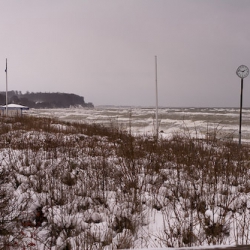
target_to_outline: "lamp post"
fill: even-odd
[[[240,113],[239,130],[239,145],[241,145],[241,132],[242,116],[242,108],[243,92],[243,79],[247,77],[249,73],[249,70],[247,66],[243,65],[242,65],[238,67],[236,71],[237,76],[241,78],[241,87],[240,104]]]

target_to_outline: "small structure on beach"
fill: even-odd
[[[21,117],[22,115],[22,111],[25,110],[29,110],[29,107],[20,105],[18,104],[8,104],[6,109],[6,105],[0,106],[0,111],[1,115],[16,116],[20,115]],[[6,110],[8,111],[8,114],[6,114]]]

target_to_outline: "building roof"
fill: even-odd
[[[7,107],[8,110],[29,110],[29,107],[16,104],[8,104]],[[0,106],[1,111],[2,110],[5,110],[6,109],[6,105],[2,105],[4,106]]]

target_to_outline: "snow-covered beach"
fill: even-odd
[[[197,248],[218,246],[219,247],[250,244],[249,184],[250,174],[249,167],[250,157],[247,143],[240,148],[233,140],[237,138],[237,108],[229,112],[223,109],[194,111],[179,109],[162,109],[160,129],[162,135],[157,142],[152,136],[154,121],[154,109],[108,108],[95,109],[37,110],[29,111],[31,116],[1,119],[1,146],[0,150],[2,183],[0,187],[1,192],[7,194],[1,213],[3,219],[2,224],[1,244],[7,249],[144,249],[176,248],[191,246]],[[244,110],[244,120],[245,142],[247,142],[248,122],[248,110]],[[235,138],[231,131],[234,127],[236,131]],[[224,126],[230,117],[226,131]],[[47,119],[33,116],[47,116]],[[202,128],[206,129],[204,135]]]

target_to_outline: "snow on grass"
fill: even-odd
[[[0,212],[3,218],[0,233],[2,247],[37,249],[152,249],[158,248],[218,245],[249,244],[250,238],[250,207],[249,196],[250,190],[249,151],[247,145],[240,148],[232,142],[223,143],[215,138],[203,140],[178,133],[167,139],[162,137],[157,141],[149,136],[134,136],[112,125],[111,127],[74,123],[70,124],[43,118],[26,117],[11,119],[12,126],[2,126],[0,133],[1,145],[0,149],[2,182],[0,184],[0,193],[7,194],[7,198],[2,200]],[[2,125],[8,121],[1,119]]]

